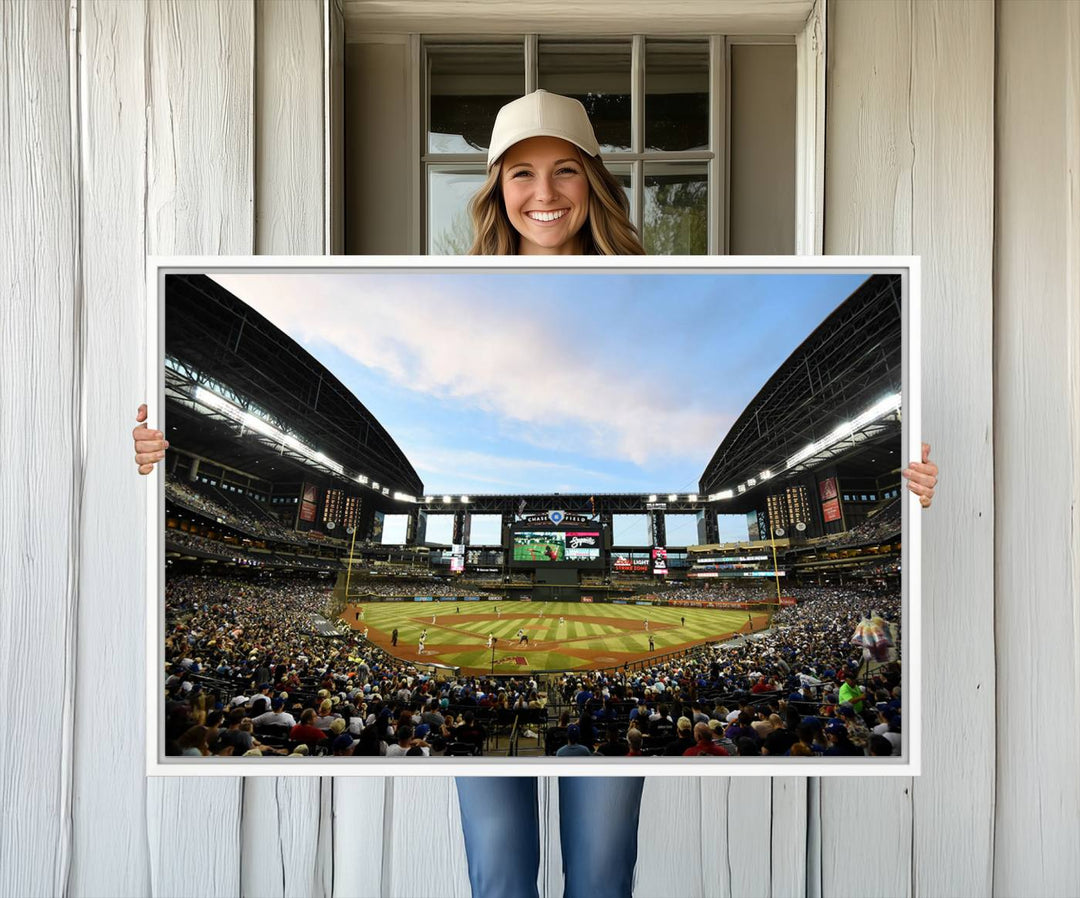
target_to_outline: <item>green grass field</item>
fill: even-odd
[[[369,629],[368,638],[393,655],[409,661],[426,661],[461,667],[464,672],[490,672],[492,653],[487,647],[488,634],[496,636],[495,672],[507,674],[549,669],[591,669],[616,666],[733,635],[752,626],[748,611],[590,603],[506,601],[490,602],[376,602],[347,606],[341,617],[355,630]],[[769,615],[754,613],[752,630],[768,627]],[[529,636],[529,645],[518,645],[517,629],[522,628]],[[424,655],[418,655],[418,638],[425,629],[427,633]],[[398,628],[398,646],[391,646],[391,632]],[[356,608],[364,608],[364,621],[356,621]],[[654,641],[654,651],[649,650],[650,633]],[[643,628],[647,617],[651,628]]]

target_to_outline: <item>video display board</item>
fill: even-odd
[[[383,525],[380,540],[381,545],[405,545],[407,540],[409,516],[404,514],[384,514],[383,519]]]
[[[426,517],[426,523],[425,544],[431,546],[450,546],[453,541],[453,532],[454,514],[433,514],[429,513]]]
[[[598,530],[579,527],[575,529],[531,528],[516,530],[512,533],[512,550],[511,563],[516,566],[559,565],[579,567],[602,566],[602,533]]]
[[[500,546],[502,542],[502,516],[497,514],[470,515],[469,546]]]

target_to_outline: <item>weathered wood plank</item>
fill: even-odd
[[[241,873],[241,817],[243,780],[239,778],[210,777],[206,778],[155,777],[148,779],[147,807],[147,835],[150,848],[151,883],[153,898],[205,898],[233,898],[240,893]]]
[[[830,4],[826,253],[916,253],[923,257],[923,429],[945,474],[942,492],[923,521],[923,607],[924,631],[923,779],[821,781],[822,894],[981,894],[990,892],[988,827],[992,814],[993,756],[962,751],[963,744],[992,742],[993,714],[986,690],[993,688],[993,455],[990,439],[992,414],[991,269],[993,202],[992,153],[992,6],[977,4]],[[859,844],[874,849],[877,868],[872,878],[851,878],[850,832],[859,832]],[[922,864],[924,852],[940,858],[937,864]],[[963,392],[948,386],[963,382]]]
[[[153,254],[248,254],[254,249],[252,116],[254,24],[253,4],[247,0],[224,4],[172,2],[153,3],[148,6],[149,81],[150,85],[147,200],[147,249]],[[150,833],[154,896],[233,895],[241,893],[241,851],[242,787],[239,779],[229,778],[209,781],[154,778],[148,781],[147,812]],[[158,421],[162,410],[150,408],[150,422]]]
[[[681,777],[646,777],[642,800],[638,842],[639,850],[634,893],[637,898],[665,898],[672,895],[688,898],[702,898],[722,894],[715,891],[718,884],[726,888],[726,879],[716,884],[703,868],[707,855],[717,850],[716,844],[705,838],[702,829],[704,815],[714,813],[724,814],[724,805],[708,808],[702,781],[699,777]]]
[[[255,86],[255,253],[260,254],[319,254],[324,252],[325,211],[324,206],[324,155],[323,12],[321,0],[262,0],[256,7]]]
[[[916,894],[957,897],[991,893],[994,790],[995,679],[994,538],[993,356],[994,134],[994,8],[992,4],[939,2],[912,4],[912,141],[914,145],[912,251],[922,256],[923,431],[944,474],[942,494],[923,519],[923,697],[922,712],[923,776],[913,781],[913,888]],[[971,745],[986,746],[972,754]],[[949,386],[963,383],[962,392]]]
[[[319,0],[265,0],[255,5],[254,96],[254,241],[256,254],[304,255],[323,252],[324,239],[323,69],[322,50],[323,9]],[[326,896],[332,888],[332,857],[320,848],[321,821],[329,815],[330,785],[315,778],[282,778],[258,777],[245,782],[242,824],[242,894],[256,898],[275,896]]]
[[[323,898],[330,893],[324,890],[326,880],[318,849],[321,811],[321,780],[316,777],[251,777],[244,782],[241,834],[241,894],[253,898],[272,898],[290,896],[309,896]]]
[[[803,898],[807,893],[807,838],[809,790],[807,777],[774,777],[772,781],[771,824],[771,894],[780,898]]]
[[[333,806],[333,898],[380,898],[385,893],[382,886],[386,826],[383,825],[387,815],[386,794],[392,781],[377,777],[339,778],[333,780],[334,799]]]
[[[1080,701],[1080,526],[1080,277],[1080,136],[1080,11],[1071,3],[1006,3],[998,3],[997,128],[996,362],[994,372],[997,395],[994,443],[997,469],[996,602],[998,676],[997,703],[998,790],[993,831],[995,894],[1075,895],[1080,877],[1080,773],[1073,749],[1076,727],[1070,712],[1063,739],[1042,736],[1044,722]],[[1016,758],[1036,742],[1037,762],[1022,764]]]
[[[85,432],[82,548],[79,572],[78,657],[74,727],[76,746],[93,746],[101,737],[100,709],[115,709],[123,715],[124,725],[111,728],[108,751],[77,751],[74,759],[73,854],[69,893],[74,896],[144,896],[150,893],[150,861],[145,822],[146,786],[144,767],[146,723],[140,709],[145,706],[145,482],[134,469],[129,433],[137,405],[147,398],[139,384],[145,371],[144,218],[146,111],[145,4],[113,0],[96,0],[79,4],[81,135],[82,278],[84,303],[84,419],[95,424]]]
[[[0,121],[0,170],[4,199],[0,206],[0,353],[0,494],[8,498],[11,507],[0,519],[0,677],[5,685],[5,710],[10,722],[37,721],[48,707],[52,720],[47,749],[21,736],[0,742],[0,894],[24,896],[55,895],[64,891],[71,849],[70,814],[80,530],[83,466],[82,383],[78,380],[82,314],[78,276],[77,175],[73,162],[77,123],[72,116],[69,20],[67,2],[5,4],[0,21],[0,91],[4,106]]]
[[[875,4],[873,11],[857,3],[837,2],[828,4],[827,76],[825,253],[910,253],[913,149],[910,140],[909,77],[911,46],[910,10],[905,3]],[[820,779],[819,813],[810,823],[819,823],[821,894],[833,896],[904,895],[911,892],[910,820],[912,811],[909,780],[875,781],[871,787],[863,780]],[[873,877],[851,877],[851,831],[858,831],[858,845],[873,849],[877,869]],[[873,803],[865,800],[872,787]]]
[[[392,794],[383,847],[383,894],[393,898],[468,898],[470,892],[457,793],[453,778],[395,776],[392,781]]]
[[[253,251],[253,75],[254,17],[252,0],[216,3],[165,0],[148,5],[148,38],[150,46],[150,120],[147,198],[147,242],[153,253],[246,254]]]

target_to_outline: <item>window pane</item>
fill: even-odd
[[[709,112],[708,105],[709,83],[709,55],[707,41],[660,42],[648,41],[646,45],[645,72],[645,150],[650,151],[704,150],[709,148]]]
[[[448,46],[429,46],[427,51],[428,67],[429,127],[427,146],[429,153],[452,153],[485,152],[488,146],[492,127],[499,108],[509,101],[523,95],[525,90],[523,43],[508,44],[483,44]]]
[[[428,174],[428,253],[440,255],[463,255],[467,253],[472,241],[472,227],[467,211],[467,203],[485,180],[485,170],[482,166],[430,167]]]
[[[644,246],[647,253],[658,255],[683,254],[705,254],[707,250],[708,218],[706,165],[702,163],[648,163],[644,170]]]
[[[631,44],[627,41],[576,43],[564,41],[539,41],[538,86],[542,89],[576,98],[584,105],[593,125],[602,153],[631,150]]]

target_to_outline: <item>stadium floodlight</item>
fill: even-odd
[[[435,497],[427,496],[424,501],[429,504],[433,502]]]
[[[246,428],[261,433],[266,436],[270,437],[274,437],[275,428],[270,424],[259,417],[248,412],[244,412],[241,424]]]
[[[460,501],[463,503],[468,503],[471,501],[469,496],[465,495],[460,496]]]
[[[677,501],[678,497],[676,494],[669,494],[668,497],[668,501],[673,502]]]
[[[250,429],[275,442],[287,447],[306,460],[341,475],[345,472],[343,466],[305,444],[290,434],[284,432],[199,384],[195,391],[195,398],[197,402],[214,409],[242,427]]]
[[[747,482],[747,486],[751,487],[756,485],[757,483],[757,479],[753,477],[750,477]]]
[[[442,496],[442,502],[447,504],[451,502],[451,497],[447,495],[443,495],[445,496]]]
[[[852,420],[843,422],[825,437],[806,447],[787,460],[786,467],[790,469],[811,457],[843,440],[851,438],[857,431],[880,418],[898,411],[901,406],[901,393],[894,393],[879,400]]]
[[[773,476],[772,472],[770,470],[766,470],[761,472],[758,476],[761,481],[769,479]]]
[[[733,498],[734,494],[732,490],[729,489],[721,491],[716,494],[716,499],[728,499]]]
[[[695,494],[688,494],[687,497],[687,501],[691,502],[695,502],[698,500],[698,496]]]
[[[389,496],[390,492],[389,488],[388,487],[384,487],[381,489],[381,493],[385,496]]]
[[[653,494],[648,497],[648,502],[653,503],[651,502],[656,502],[658,498],[656,494]]]
[[[402,492],[396,491],[393,494],[393,498],[397,501],[408,502],[412,503],[417,501],[414,497],[408,494]]]
[[[744,493],[746,490],[746,483],[738,485],[737,490],[738,493]]]
[[[362,475],[357,475],[356,479],[359,483],[364,484],[369,484],[369,479],[366,475]]]
[[[343,474],[344,470],[343,466],[327,457],[323,452],[315,452],[314,457],[316,461],[338,474]]]

